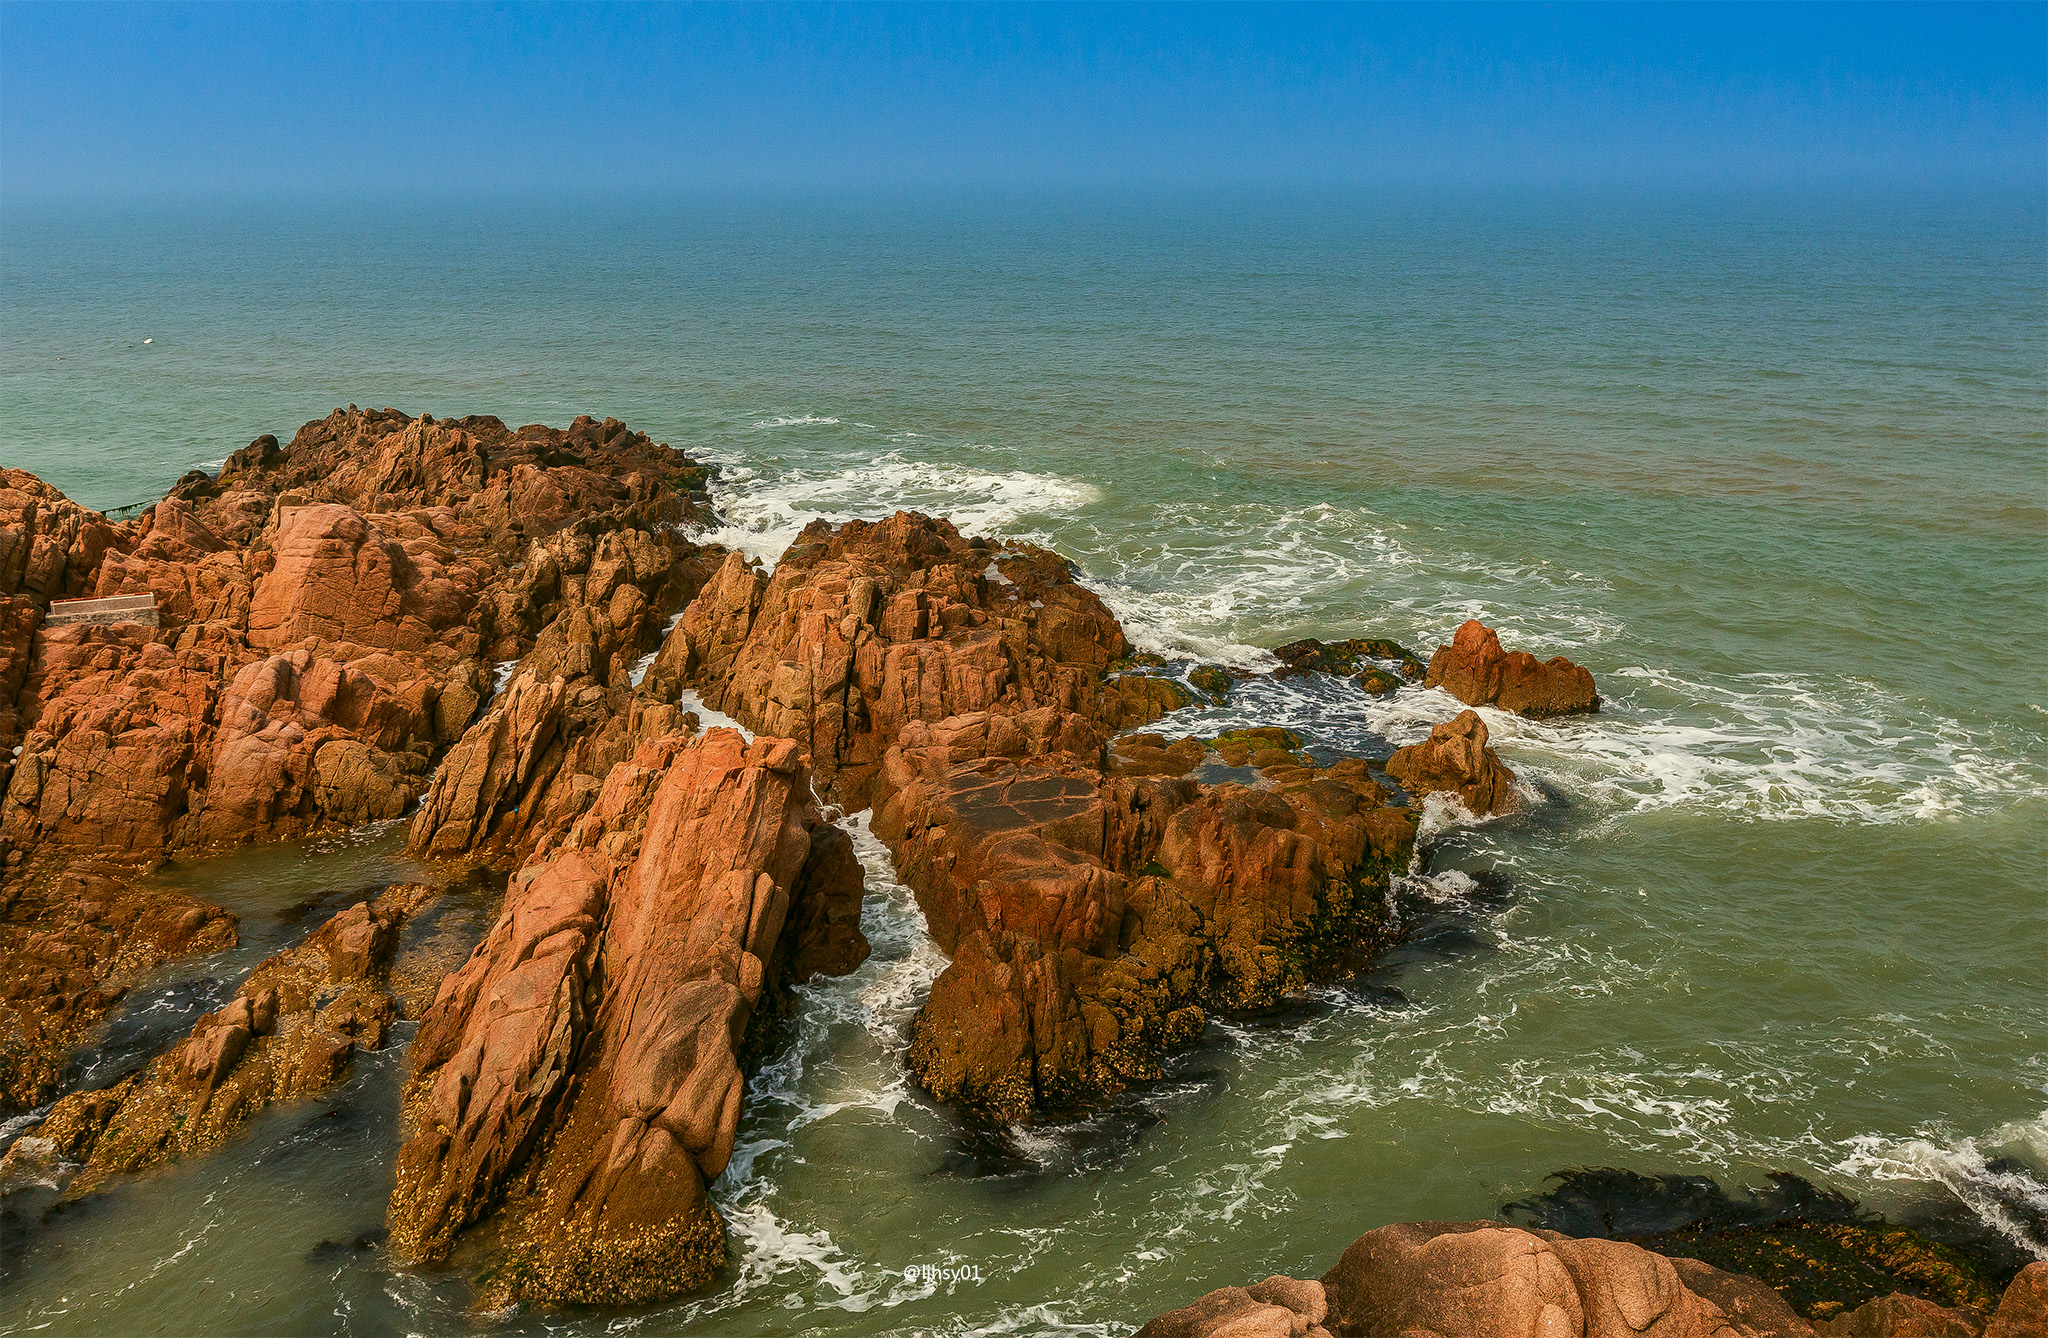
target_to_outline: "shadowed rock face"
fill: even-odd
[[[1525,651],[1503,652],[1497,634],[1476,620],[1469,620],[1459,627],[1450,646],[1439,646],[1431,660],[1424,686],[1440,687],[1471,706],[1492,705],[1530,717],[1545,717],[1596,710],[1599,701],[1591,673],[1560,656],[1541,663]]]
[[[413,1046],[412,1134],[402,1153],[391,1210],[393,1245],[417,1261],[444,1258],[460,1231],[490,1215],[517,1189],[498,1234],[507,1245],[491,1286],[499,1300],[624,1304],[658,1299],[700,1287],[725,1260],[723,1228],[705,1193],[730,1158],[743,1094],[741,1043],[769,982],[866,956],[856,928],[861,880],[842,833],[820,826],[800,752],[789,739],[746,740],[729,729],[693,738],[676,733],[644,744],[607,774],[600,797],[555,852],[517,874],[499,922],[468,963],[444,982]]]
[[[1415,796],[1444,791],[1456,796],[1469,811],[1478,816],[1512,812],[1519,806],[1514,787],[1515,777],[1488,744],[1488,729],[1476,712],[1467,709],[1452,720],[1434,726],[1429,740],[1397,750],[1386,764],[1386,772]]]
[[[287,448],[265,438],[232,456],[218,481],[193,473],[138,518],[114,525],[22,471],[0,469],[0,978],[8,982],[0,1023],[0,1110],[45,1100],[65,1049],[106,1009],[141,956],[220,945],[222,934],[145,931],[164,914],[217,922],[218,912],[167,893],[123,919],[72,907],[61,886],[84,869],[115,883],[169,856],[399,816],[420,798],[441,755],[463,738],[486,699],[492,663],[525,658],[529,674],[564,697],[544,778],[568,777],[496,858],[514,864],[537,841],[558,837],[593,798],[609,766],[678,721],[635,713],[627,671],[721,559],[680,537],[683,526],[706,516],[703,466],[610,420],[580,419],[567,430],[345,409],[301,429]],[[52,598],[151,595],[159,625],[41,626]],[[483,811],[457,815],[436,853],[468,853],[527,792],[500,785]]]

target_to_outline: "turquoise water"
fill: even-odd
[[[2040,1249],[2048,1154],[2048,671],[2041,628],[2048,587],[2048,210],[2039,198],[1815,197],[1649,199],[768,201],[684,206],[572,205],[0,218],[0,456],[101,507],[154,497],[181,470],[350,402],[561,424],[578,413],[610,414],[722,464],[723,539],[771,558],[806,519],[916,507],[1066,552],[1148,646],[1258,668],[1263,648],[1297,636],[1391,635],[1426,653],[1466,615],[1484,616],[1511,644],[1587,663],[1609,701],[1599,717],[1544,725],[1490,716],[1499,749],[1539,799],[1524,816],[1475,826],[1438,813],[1432,862],[1403,891],[1424,932],[1362,987],[1323,992],[1283,1018],[1217,1026],[1171,1081],[1089,1124],[976,1143],[905,1086],[900,1029],[939,962],[871,846],[870,965],[811,996],[790,1054],[758,1079],[738,1161],[719,1191],[735,1230],[734,1282],[715,1295],[631,1317],[498,1317],[484,1327],[713,1332],[1110,1331],[1222,1281],[1322,1268],[1354,1233],[1392,1219],[1485,1215],[1563,1165],[1613,1163],[1742,1178],[1799,1169],[1895,1210],[1957,1194],[1991,1226]],[[390,1272],[378,1250],[332,1247],[376,1225],[383,1125],[280,1114],[227,1155],[131,1188],[37,1235],[10,1292],[48,1333],[211,1319],[248,1331],[469,1331],[460,1279]],[[1389,702],[1299,684],[1257,686],[1188,729],[1239,719],[1293,724],[1332,746],[1384,753],[1453,709],[1445,697],[1408,689]],[[397,1054],[336,1100],[368,1112],[391,1100]],[[980,1282],[905,1281],[918,1263],[979,1267]],[[328,1156],[288,1154],[307,1128],[337,1128]]]

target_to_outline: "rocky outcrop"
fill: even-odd
[[[45,608],[50,600],[87,595],[103,555],[120,541],[118,531],[101,516],[70,501],[63,494],[28,472],[0,466],[0,596],[27,596]]]
[[[1463,1338],[1474,1334],[1514,1338],[1807,1338],[1814,1331],[1767,1286],[1687,1260],[1674,1260],[1619,1241],[1573,1238],[1491,1222],[1425,1223],[1385,1226],[1357,1238],[1320,1282],[1273,1277],[1251,1289],[1224,1289],[1152,1320],[1139,1330],[1139,1338],[1219,1338],[1258,1334],[1282,1338]]]
[[[1391,807],[1361,760],[1315,767],[1284,730],[1254,731],[1209,743],[1142,734],[1121,741],[1109,772],[1088,721],[1050,708],[1013,717],[979,714],[906,729],[878,777],[873,829],[894,851],[898,874],[916,893],[934,938],[953,958],[914,1022],[910,1064],[928,1091],[998,1119],[1019,1120],[1091,1103],[1159,1072],[1159,1059],[1198,1035],[1208,1011],[1256,1008],[1308,983],[1358,967],[1392,942],[1394,927],[1385,894],[1389,872],[1405,865],[1416,828],[1408,809]],[[1244,780],[1205,784],[1188,774],[1206,765],[1243,768]]]
[[[611,420],[580,419],[565,430],[347,409],[302,428],[287,448],[263,437],[231,459],[218,480],[193,472],[138,518],[115,526],[21,471],[0,470],[0,890],[89,865],[97,879],[130,877],[168,856],[401,816],[424,794],[436,764],[467,732],[486,699],[491,665],[526,658],[537,680],[565,687],[544,794],[512,793],[506,809],[532,798],[505,862],[563,833],[594,797],[605,771],[643,739],[673,729],[678,717],[639,711],[630,668],[659,644],[660,630],[724,557],[681,538],[683,526],[705,517],[705,468]],[[49,1074],[49,1043],[96,1008],[57,1002],[59,985],[81,1000],[74,968],[35,974],[49,989],[10,983],[12,1072]],[[96,921],[49,906],[43,894],[13,896],[7,924],[41,961],[120,956]],[[52,598],[148,595],[157,624],[44,625]],[[502,813],[488,804],[457,837],[489,840]],[[0,1089],[0,1110],[28,1100],[31,1088]],[[95,970],[95,990],[118,989],[117,973]]]
[[[1599,702],[1591,672],[1559,656],[1541,663],[1525,651],[1503,652],[1497,634],[1475,619],[1461,624],[1450,645],[1439,646],[1431,660],[1424,685],[1431,688],[1439,687],[1471,706],[1489,705],[1534,718],[1593,711]]]
[[[269,554],[270,569],[256,582],[249,609],[247,637],[252,646],[272,650],[311,638],[331,642],[352,642],[394,651],[422,652],[460,628],[470,635],[455,637],[457,652],[476,653],[476,635],[467,625],[481,579],[474,567],[453,562],[454,553],[440,538],[439,529],[452,529],[452,519],[430,511],[369,518],[343,504],[279,506]]]
[[[1168,775],[1112,775],[1103,740],[1190,700],[1181,686],[1136,666],[1118,623],[1061,559],[1034,547],[963,538],[945,522],[903,512],[883,522],[808,527],[770,574],[730,556],[687,610],[648,675],[657,696],[687,685],[753,730],[792,738],[810,754],[821,791],[850,807],[869,806],[939,945],[954,956],[914,1027],[911,1065],[939,1097],[1009,1120],[1088,1103],[1158,1071],[1158,1058],[1198,1033],[1208,1008],[1253,1008],[1384,948],[1392,933],[1384,897],[1387,869],[1406,859],[1415,827],[1355,761],[1321,769],[1270,738],[1250,783],[1208,786],[1187,776],[1206,749]]]
[[[533,610],[547,619],[508,687],[450,751],[411,825],[409,847],[424,857],[446,859],[471,856],[509,868],[559,840],[594,801],[608,772],[641,744],[681,728],[684,715],[634,681],[641,646],[657,634],[660,612],[671,600],[692,598],[713,569],[697,553],[683,553],[652,542],[644,531],[596,533],[574,526],[532,547],[511,608]]]
[[[1980,1313],[1942,1307],[1922,1298],[1903,1293],[1895,1293],[1871,1301],[1820,1325],[1817,1332],[1827,1338],[1978,1338],[1984,1329]]]
[[[707,704],[761,733],[793,738],[811,755],[821,791],[854,810],[866,806],[887,749],[906,726],[973,714],[1016,715],[1048,708],[1079,716],[1100,732],[1147,723],[1189,700],[1182,688],[1154,674],[1109,672],[1129,651],[1121,628],[1098,597],[1079,583],[1066,560],[1034,546],[964,538],[946,521],[901,511],[882,522],[815,523],[798,536],[770,576],[732,555],[690,606],[651,670],[650,681],[663,687],[697,686]]]
[[[70,1191],[83,1192],[111,1173],[135,1171],[217,1147],[257,1113],[272,1104],[320,1093],[346,1077],[357,1049],[377,1049],[399,1010],[383,984],[402,920],[433,894],[429,888],[406,884],[340,912],[299,945],[268,958],[251,972],[227,1006],[202,1018],[187,1037],[136,1074],[106,1089],[71,1094],[58,1101],[34,1132],[56,1156],[83,1166]]]
[[[1488,743],[1488,729],[1476,712],[1467,709],[1452,720],[1435,725],[1428,740],[1397,750],[1386,764],[1386,773],[1416,797],[1438,792],[1453,794],[1472,814],[1482,816],[1512,812],[1518,807],[1514,773],[1503,764]]]
[[[411,1122],[391,1206],[392,1244],[415,1261],[444,1259],[460,1232],[496,1212],[503,1249],[488,1291],[497,1300],[620,1304],[650,1301],[700,1287],[725,1260],[723,1229],[705,1191],[730,1159],[743,1090],[742,1045],[765,988],[830,955],[860,897],[859,868],[842,840],[820,826],[800,750],[788,739],[747,740],[721,728],[693,738],[679,732],[643,744],[606,776],[599,797],[558,849],[516,875],[499,922],[466,965],[444,982],[414,1041]]]
[[[1947,1305],[1904,1291],[1879,1295],[1849,1308],[1836,1301],[1810,1305],[1804,1316],[1791,1303],[1827,1265],[1810,1251],[1789,1243],[1784,1252],[1796,1285],[1725,1271],[1686,1253],[1601,1237],[1577,1238],[1554,1231],[1486,1222],[1396,1224],[1360,1236],[1318,1282],[1273,1277],[1250,1288],[1225,1287],[1143,1326],[1139,1338],[1237,1338],[1246,1334],[1349,1338],[1461,1338],[1466,1335],[1582,1335],[1586,1338],[1693,1338],[2003,1338],[2048,1334],[2048,1263],[2029,1263],[1998,1295],[1974,1282],[1926,1270],[1921,1251],[1888,1247],[1879,1256],[1900,1282],[1951,1294]],[[1869,1218],[1861,1225],[1899,1235],[1913,1234]],[[1777,1227],[1733,1227],[1736,1236]],[[1793,1230],[1817,1224],[1793,1220]]]
[[[238,657],[232,644],[214,644],[173,651],[143,627],[74,625],[40,632],[16,703],[28,729],[0,810],[0,838],[9,846],[8,862],[19,865],[22,854],[48,844],[71,858],[113,859],[145,864],[166,852],[202,781],[219,695]]]

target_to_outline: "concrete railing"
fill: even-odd
[[[139,624],[151,627],[159,626],[156,599],[152,593],[95,598],[75,599],[53,601],[42,625],[46,628],[58,626],[79,625],[109,626],[123,624]]]

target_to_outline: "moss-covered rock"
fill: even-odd
[[[1909,1228],[1882,1223],[1788,1222],[1768,1226],[1723,1228],[1706,1225],[1633,1238],[1635,1243],[1668,1256],[1698,1259],[1724,1271],[1752,1276],[1777,1289],[1799,1313],[1812,1320],[1826,1320],[1893,1292],[1903,1292],[1945,1307],[1988,1311],[1996,1302],[1998,1290],[1960,1251],[1929,1239]]]
[[[1409,681],[1420,681],[1426,672],[1423,661],[1398,643],[1382,638],[1354,638],[1343,641],[1327,643],[1311,639],[1293,642],[1277,648],[1272,652],[1283,664],[1275,676],[1284,677],[1312,673],[1352,676],[1368,666],[1367,661],[1376,660],[1392,662],[1400,678]]]

